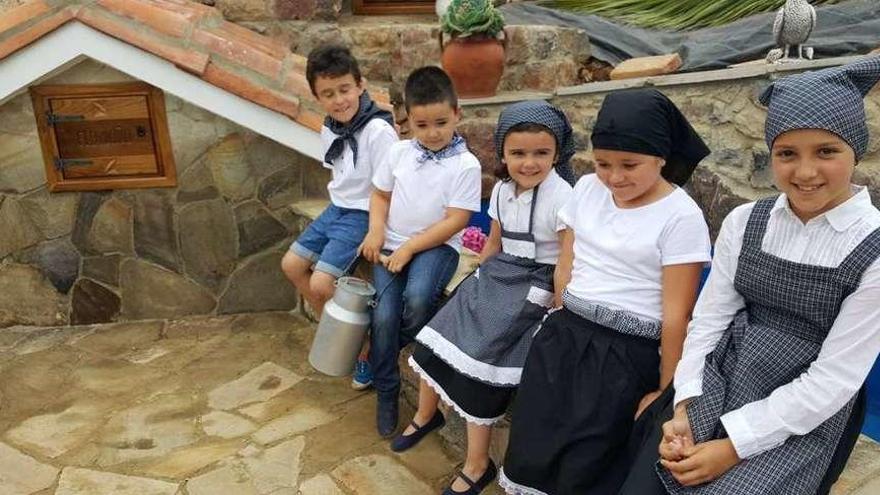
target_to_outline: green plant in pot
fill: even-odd
[[[504,21],[501,13],[496,10],[491,0],[452,0],[441,20],[441,46],[442,52],[441,65],[450,76],[460,97],[473,98],[493,96],[503,74],[505,54],[504,49]],[[443,44],[443,32],[451,37],[447,43]]]

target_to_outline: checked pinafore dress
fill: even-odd
[[[727,437],[720,419],[723,414],[769,396],[775,389],[796,379],[817,359],[820,349],[840,310],[841,304],[858,286],[864,272],[880,255],[880,229],[871,233],[836,267],[820,267],[790,261],[762,252],[761,245],[776,197],[757,201],[748,221],[734,281],[735,286],[746,302],[746,307],[737,314],[711,354],[707,356],[703,378],[703,393],[688,405],[688,414],[696,443]],[[812,431],[802,436],[792,436],[780,446],[742,461],[716,480],[703,485],[687,488],[677,483],[667,470],[657,464],[657,473],[670,494],[751,495],[800,495],[816,493],[852,412],[855,396],[843,408]]]
[[[497,215],[501,230],[502,252],[490,258],[458,286],[454,294],[417,336],[418,346],[408,363],[440,394],[441,398],[468,421],[477,424],[490,425],[502,418],[517,385],[535,332],[552,305],[554,265],[540,263],[535,260],[537,251],[534,233],[535,214],[540,185],[533,189],[527,232],[508,231],[501,219],[501,199],[497,200]]]

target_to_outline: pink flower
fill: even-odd
[[[479,227],[471,226],[465,229],[462,235],[463,246],[477,253],[481,252],[485,244],[487,237],[481,230]]]

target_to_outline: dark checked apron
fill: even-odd
[[[519,382],[523,366],[536,329],[552,305],[554,265],[535,262],[534,214],[538,199],[539,185],[533,191],[528,232],[514,232],[507,230],[501,220],[501,201],[497,198],[497,216],[501,225],[502,252],[490,258],[460,284],[448,302],[418,335],[417,340],[458,371],[480,382],[501,387],[515,387]],[[467,355],[469,359],[455,358],[461,353]],[[443,352],[451,347],[460,352]]]
[[[855,291],[865,270],[880,256],[880,229],[873,232],[836,267],[822,267],[793,262],[762,252],[761,246],[775,198],[768,198],[757,202],[747,224],[734,282],[736,289],[745,299],[746,307],[738,313],[706,361],[703,379],[703,394],[688,405],[688,413],[696,443],[727,437],[720,419],[722,415],[755,401],[765,399],[777,388],[792,381],[805,372],[816,359],[845,298]],[[853,397],[842,409],[806,435],[789,437],[782,445],[743,461],[713,482],[690,488],[682,487],[659,463],[656,469],[669,494],[744,495],[802,495],[816,493],[849,420],[857,397]]]

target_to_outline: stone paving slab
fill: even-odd
[[[257,429],[257,425],[247,419],[237,415],[221,411],[213,411],[201,417],[200,421],[203,431],[208,435],[214,436],[226,439],[234,438],[247,435]]]
[[[57,468],[39,462],[33,458],[3,443],[0,443],[0,493],[7,495],[28,495],[52,486],[55,482],[59,472]]]
[[[327,474],[321,474],[304,481],[300,486],[300,495],[344,495],[333,480]]]
[[[369,455],[355,458],[348,461],[333,470],[332,475],[353,492],[358,495],[372,495],[391,492],[412,495],[426,495],[435,493],[430,486],[416,477],[412,472],[389,456],[379,455]]]
[[[227,441],[220,443],[216,443],[179,449],[140,469],[133,469],[133,471],[140,471],[144,475],[163,478],[184,479],[213,464],[233,456],[240,450],[240,442],[234,441]]]
[[[306,320],[285,311],[220,317],[74,327],[0,329],[0,495],[315,495],[436,494],[446,487],[463,458],[451,454],[442,435],[431,435],[414,448],[402,454],[392,453],[375,431],[375,393],[352,391],[348,378],[327,377],[312,370],[306,358],[314,329]],[[880,445],[863,438],[832,495],[874,495],[880,492]],[[411,406],[402,401],[401,422],[412,416]],[[500,487],[492,484],[483,495],[501,495]]]
[[[117,495],[174,495],[178,493],[178,484],[152,479],[122,475],[118,474],[85,469],[68,467],[63,470],[55,495],[106,495],[110,494]]]
[[[247,495],[297,495],[297,487],[300,470],[300,458],[305,446],[305,438],[298,437],[261,452],[248,453],[242,457],[231,459],[219,468],[192,479],[187,484],[187,490],[190,495],[213,495],[224,493]]]
[[[6,436],[11,442],[49,458],[55,458],[66,452],[72,448],[89,440],[100,425],[101,409],[92,405],[82,404],[77,404],[59,413],[38,416],[28,419],[17,427],[9,431]]]
[[[246,404],[266,401],[301,381],[304,378],[274,363],[267,362],[250,371],[235,381],[217,387],[208,394],[208,406],[214,409],[231,410]]]
[[[336,420],[338,416],[327,412],[321,409],[309,406],[306,406],[289,415],[274,420],[267,424],[252,435],[253,440],[260,444],[265,445],[273,443],[281,439],[292,435],[301,433]]]

